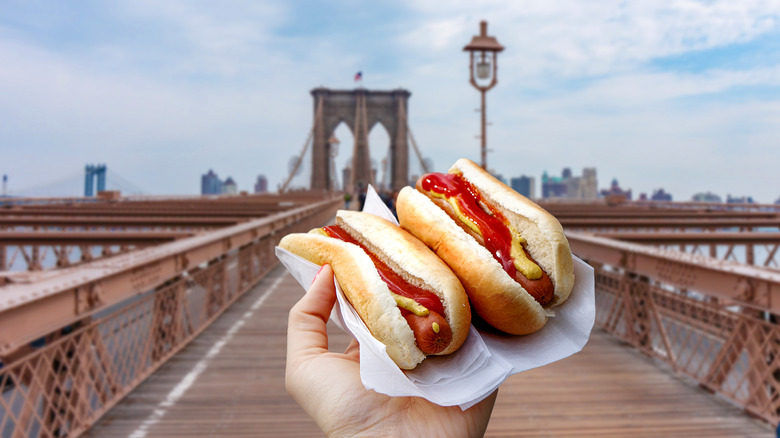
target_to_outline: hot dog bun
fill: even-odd
[[[426,356],[416,343],[415,336],[407,321],[403,316],[385,281],[381,278],[371,258],[360,246],[324,235],[320,228],[306,234],[291,234],[284,237],[279,246],[318,265],[331,264],[337,280],[347,298],[375,338],[386,345],[388,354],[401,369],[411,369],[417,366]],[[434,293],[441,301],[452,336],[450,343],[440,354],[451,354],[462,345],[468,335],[471,318],[469,303],[462,285],[449,268],[428,248],[414,237],[394,224],[371,214],[342,210],[337,213],[336,224],[371,252],[394,272],[413,285]]]
[[[400,191],[396,206],[400,224],[431,248],[440,258],[446,262],[461,281],[467,292],[472,306],[482,319],[498,329],[511,334],[529,334],[543,327],[547,320],[547,310],[564,302],[571,292],[574,282],[573,262],[570,247],[559,222],[542,208],[497,180],[470,160],[459,159],[448,172],[463,177],[479,194],[480,201],[489,209],[505,219],[510,229],[525,240],[524,249],[549,277],[554,293],[543,306],[518,282],[510,276],[492,254],[479,241],[480,237],[458,222],[456,213],[447,200],[427,197],[419,181],[417,190],[407,187]]]

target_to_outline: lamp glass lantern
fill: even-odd
[[[476,74],[477,78],[481,80],[485,80],[489,79],[491,75],[491,71],[492,67],[490,61],[489,63],[490,57],[485,57],[487,58],[478,62],[476,66]]]

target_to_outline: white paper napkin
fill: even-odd
[[[477,329],[472,324],[467,340],[457,352],[447,356],[430,356],[413,370],[401,371],[385,352],[385,346],[374,338],[346,299],[337,282],[337,302],[331,317],[360,343],[360,362],[361,378],[365,387],[390,396],[418,396],[443,406],[457,405],[465,410],[488,396],[510,375],[548,364],[569,356],[581,350],[587,341],[595,320],[595,299],[593,269],[574,256],[575,282],[570,298],[562,305],[555,308],[555,314],[541,330],[530,335],[520,336],[505,335],[494,331]],[[320,267],[277,246],[276,255],[288,270],[305,289],[309,287]],[[363,210],[398,224],[397,220],[370,185]]]

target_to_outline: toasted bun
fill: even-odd
[[[441,300],[445,313],[445,317],[449,323],[453,334],[451,344],[441,354],[450,354],[459,348],[467,337],[471,320],[471,311],[466,293],[461,283],[448,266],[423,243],[403,229],[379,217],[366,213],[342,210],[337,213],[336,223],[367,248],[391,269],[413,285],[432,292]]]
[[[388,354],[401,369],[411,369],[424,360],[425,354],[416,346],[414,335],[391,295],[386,283],[382,280],[369,256],[358,246],[315,233],[303,234],[290,234],[282,239],[280,246],[318,265],[331,264],[337,280],[347,298],[375,338],[386,345]],[[452,331],[452,340],[447,348],[439,354],[450,354],[462,345],[468,334],[471,317],[469,304],[463,287],[450,269],[423,244],[404,230],[385,220],[369,214],[349,211],[338,211],[336,223],[367,248],[390,268],[412,284],[435,293],[441,299],[445,312],[445,317]]]
[[[486,322],[505,332],[513,334],[529,334],[543,327],[547,319],[547,311],[518,283],[507,274],[489,251],[457,224],[445,210],[448,205],[438,205],[425,195],[407,186],[399,193],[396,206],[401,226],[409,231],[434,250],[439,257],[447,263],[464,285],[474,309]],[[554,297],[548,308],[559,305],[568,298],[574,283],[573,262],[571,252],[560,223],[551,215],[532,202],[497,180],[471,161],[460,159],[452,167],[449,172],[461,175],[480,191],[483,202],[499,211],[509,220],[509,225],[527,240],[526,249],[550,278],[554,287]]]

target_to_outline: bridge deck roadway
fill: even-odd
[[[272,436],[322,436],[316,426],[284,391],[284,371],[287,316],[289,309],[302,294],[302,290],[291,276],[279,266],[191,344],[104,416],[86,435],[91,437]],[[772,435],[771,427],[747,416],[735,407],[659,367],[650,359],[597,329],[582,352],[560,362],[513,376],[502,385],[487,433],[491,437],[507,436],[624,437],[658,436],[669,437],[766,437]],[[329,327],[332,349],[343,350],[349,341],[336,327]]]

